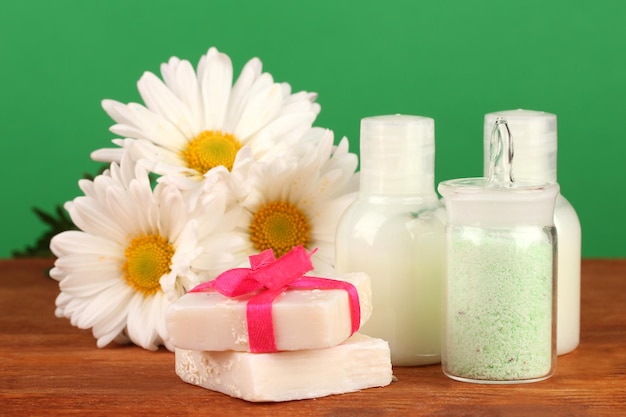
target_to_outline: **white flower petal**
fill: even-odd
[[[161,175],[165,175],[169,173],[178,173],[182,175],[186,173],[194,173],[199,176],[196,171],[186,167],[184,161],[178,152],[158,146],[149,141],[137,140],[132,143],[128,148],[133,157],[137,160],[145,167],[151,171]]]
[[[158,204],[162,206],[167,206],[168,210],[159,219],[158,228],[161,235],[168,236],[172,242],[177,242],[182,231],[188,225],[187,216],[187,206],[178,188],[165,184],[159,183],[155,191],[158,195]]]
[[[100,268],[89,273],[82,272],[80,273],[66,274],[65,278],[60,282],[59,287],[65,294],[83,297],[91,297],[111,287],[119,284],[119,268],[108,270]]]
[[[258,58],[253,58],[245,64],[238,79],[233,86],[228,107],[228,114],[225,122],[224,129],[230,132],[234,131],[237,122],[242,112],[244,99],[248,91],[259,77],[261,76],[262,64]]]
[[[112,304],[117,306],[127,302],[128,294],[132,292],[130,288],[120,284],[108,287],[104,289],[87,302],[83,302],[85,307],[81,312],[80,316],[73,316],[73,319],[76,319],[74,325],[82,329],[86,329],[91,328],[106,319],[106,313]]]
[[[92,254],[97,253],[108,257],[112,257],[120,254],[120,245],[116,242],[97,236],[92,235],[79,231],[74,231],[66,231],[56,235],[51,239],[50,248],[55,255],[59,257],[72,253],[81,254]]]
[[[282,98],[280,85],[272,84],[249,97],[244,107],[239,121],[234,131],[235,136],[243,143],[246,143],[247,139],[255,134],[279,114]]]
[[[118,272],[122,262],[122,253],[113,256],[103,253],[97,253],[93,248],[90,252],[84,251],[73,253],[68,253],[61,256],[55,261],[55,267],[62,271],[67,275],[80,274],[89,276],[91,274],[97,275],[108,274],[112,272]]]
[[[118,223],[108,216],[108,213],[103,212],[100,206],[86,197],[77,197],[71,206],[66,206],[72,220],[77,227],[86,232],[97,236],[101,236],[113,240],[120,241],[125,234],[124,230],[119,227]]]
[[[149,138],[145,136],[143,131],[135,126],[124,124],[115,124],[110,127],[110,131],[120,136],[129,138],[140,139],[144,139],[149,140]]]
[[[192,138],[199,132],[194,129],[194,118],[191,112],[187,107],[157,76],[150,72],[145,72],[138,82],[138,89],[148,109],[166,119],[182,133],[187,138]]]
[[[190,62],[186,60],[179,60],[178,58],[172,57],[167,64],[161,64],[161,71],[164,81],[173,92],[188,108],[193,118],[189,122],[194,132],[200,132],[204,123],[204,115],[202,99],[199,83],[193,68]]]
[[[91,153],[90,158],[97,162],[120,162],[121,158],[124,153],[124,149],[114,148],[102,148]]]
[[[98,324],[94,327],[92,331],[97,340],[97,347],[102,348],[108,345],[114,340],[119,341],[121,334],[126,327],[126,321],[125,319],[126,311],[121,309],[117,311],[118,315],[108,318],[108,320]]]
[[[114,120],[120,124],[132,124],[132,118],[128,118],[127,115],[126,105],[118,101],[109,99],[106,99],[101,102],[102,107],[109,116]]]
[[[208,130],[220,130],[223,128],[227,111],[232,82],[233,72],[231,60],[226,54],[219,53],[207,59],[201,73],[199,72],[198,76],[202,93],[204,109],[204,128]]]
[[[131,119],[128,124],[142,130],[144,137],[156,144],[170,150],[178,150],[183,148],[188,140],[182,130],[163,116],[153,112],[141,105],[136,103],[130,103],[122,109],[117,110],[123,111],[126,118]]]
[[[289,152],[293,152],[294,147],[297,148],[297,141],[302,135],[312,124],[315,118],[315,114],[311,111],[303,111],[305,112],[292,113],[277,117],[271,122],[263,128],[261,132],[250,139],[247,144],[254,148],[256,158],[261,159],[264,155],[276,150],[276,148],[282,144],[287,148],[285,153]],[[289,141],[290,133],[294,133],[296,140]]]
[[[160,320],[164,320],[164,306],[168,303],[162,292],[157,292],[154,296],[148,297],[144,297],[139,294],[134,295],[129,304],[127,330],[128,336],[133,343],[148,350],[156,350],[162,341],[158,335],[156,322]]]

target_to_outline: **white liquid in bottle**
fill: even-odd
[[[445,213],[434,190],[434,120],[425,117],[395,115],[363,119],[361,126],[361,185],[358,198],[345,212],[338,227],[336,242],[336,267],[339,272],[362,271],[369,274],[372,284],[373,315],[361,330],[362,333],[389,341],[393,366],[407,366],[431,364],[440,362],[443,264],[445,228]]]

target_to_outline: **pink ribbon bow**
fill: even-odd
[[[342,289],[347,291],[349,298],[351,321],[351,334],[355,333],[360,327],[360,304],[357,290],[352,284],[344,281],[308,276],[303,275],[314,268],[309,257],[315,252],[308,254],[302,246],[298,246],[276,260],[271,249],[249,257],[251,268],[237,268],[229,270],[221,274],[215,279],[201,284],[193,288],[188,292],[202,292],[214,290],[228,297],[234,297],[257,292],[249,300],[246,307],[246,311],[250,350],[256,353],[277,352],[275,339],[272,312],[272,305],[275,298],[288,289]]]

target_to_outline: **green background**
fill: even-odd
[[[139,100],[135,83],[146,69],[158,73],[160,63],[175,55],[195,63],[212,45],[231,56],[237,75],[245,61],[257,55],[276,80],[289,82],[295,90],[317,91],[322,110],[315,124],[334,130],[336,139],[346,135],[357,153],[360,118],[373,115],[399,113],[429,116],[436,120],[436,180],[482,175],[482,136],[483,114],[517,107],[557,113],[559,126],[558,174],[562,192],[576,208],[583,227],[583,257],[625,257],[626,208],[624,116],[626,112],[626,2],[619,0],[564,1],[544,0],[510,1],[395,0],[363,1],[320,0],[314,1],[185,1],[145,0],[69,1],[3,1],[0,7],[0,67],[1,169],[2,187],[0,257],[10,257],[13,250],[30,246],[47,227],[30,210],[34,206],[48,211],[80,194],[76,181],[86,173],[95,174],[101,166],[88,158],[93,150],[108,146],[115,136],[107,130],[113,122],[99,106],[104,97],[126,102]]]

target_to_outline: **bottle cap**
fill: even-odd
[[[434,156],[435,152],[434,133],[434,119],[426,117],[403,115],[386,115],[365,118],[361,120],[360,141],[361,166],[360,170],[361,192],[369,194],[392,195],[403,195],[420,194],[434,192]]]
[[[557,182],[557,118],[555,114],[537,111],[519,109],[515,110],[500,111],[486,114],[484,118],[484,174],[487,175],[489,167],[489,146],[492,129],[497,118],[502,116],[506,119],[514,144],[514,174],[516,178],[553,183]]]

